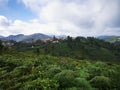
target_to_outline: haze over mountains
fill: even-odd
[[[34,39],[34,40],[43,39],[52,38],[52,37],[44,34],[38,33],[34,33],[36,34],[26,35],[22,34],[14,35],[10,35],[6,37],[2,36],[0,36],[0,39],[3,40],[13,40],[18,42],[21,41],[30,41]]]
[[[98,39],[100,39],[104,40],[108,42],[114,43],[115,42],[120,42],[120,36],[99,36]]]
[[[13,40],[18,42],[23,41],[28,41],[35,40],[44,39],[53,38],[54,36],[55,35],[48,35],[40,33],[36,33],[29,35],[19,34],[15,35],[11,35],[7,36],[8,37],[2,36],[0,34],[0,40]],[[110,42],[114,43],[112,42],[120,41],[120,36],[116,36],[110,35],[112,36],[103,35],[105,36],[102,35],[95,38],[101,39],[109,42]],[[67,36],[63,35],[59,35],[61,36],[56,36],[58,38],[64,38]]]

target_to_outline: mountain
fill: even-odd
[[[115,42],[120,42],[120,36],[100,36],[96,38],[101,39],[102,39],[108,42],[114,43]]]
[[[120,36],[114,36],[112,37],[104,40],[112,43],[114,43],[119,42],[120,44]]]
[[[52,38],[50,36],[40,33],[34,33],[36,34],[27,35],[21,34],[15,35],[11,35],[7,37],[2,37],[2,35],[0,39],[3,40],[13,40],[18,42],[23,41],[25,41],[23,42],[34,40],[43,39]]]
[[[29,41],[34,40],[43,39],[52,38],[49,36],[44,34],[38,33],[34,33],[36,34],[26,35],[22,41]]]
[[[21,39],[25,37],[24,36],[23,34],[20,34],[16,35],[11,35],[7,37],[4,38],[8,40],[20,41],[23,40]]]
[[[0,39],[3,38],[5,37],[0,35]]]
[[[115,36],[98,36],[97,38],[105,40],[106,39],[108,39],[113,37]]]

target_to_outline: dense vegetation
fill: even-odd
[[[0,86],[1,90],[120,90],[120,65],[118,64],[107,63],[101,62],[100,61],[94,62],[86,60],[82,61],[80,60],[62,57],[55,57],[47,55],[41,55],[36,57],[35,55],[25,54],[19,53],[20,54],[10,55],[4,55],[0,56]]]
[[[45,43],[40,40],[36,41],[37,42],[27,43],[21,42],[17,43],[13,46],[15,51],[31,51],[37,54],[45,54],[45,55],[47,54],[55,56],[61,56],[75,58],[84,60],[85,59],[97,60],[106,61],[111,61],[115,62],[115,61],[119,62],[120,60],[120,45],[118,44],[106,42],[102,40],[101,40],[91,37],[83,38],[85,37],[77,37],[73,39],[73,38],[68,36],[67,39],[63,40],[57,40],[59,41],[58,43],[54,43],[50,42]],[[54,37],[53,41],[55,41],[58,39]],[[33,49],[32,47],[33,45]]]
[[[58,40],[59,42],[55,43],[51,42],[46,43],[39,40],[35,42],[27,43],[10,41],[15,44],[11,46],[3,46],[1,41],[0,44],[0,90],[120,90],[120,66],[119,62],[120,54],[120,46],[117,44],[105,42],[101,40],[94,38],[89,37],[87,38],[82,37],[78,37],[74,39],[70,37],[66,37],[68,38],[64,40],[59,40],[54,37],[54,41]]]

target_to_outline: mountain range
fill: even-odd
[[[46,39],[51,38],[53,37],[40,33],[34,33],[36,34],[26,35],[22,34],[14,35],[6,36],[8,37],[0,36],[1,41],[2,40],[13,40],[18,42],[23,41],[28,41],[42,39]]]
[[[34,40],[45,39],[52,38],[55,36],[53,35],[48,35],[40,33],[33,33],[35,34],[27,35],[22,34],[14,35],[10,35],[6,37],[0,35],[0,40],[13,40],[17,42],[23,41],[24,42]],[[96,37],[96,38],[104,40],[108,42],[115,43],[113,42],[119,41],[120,43],[120,36],[111,36],[103,35],[105,36],[100,36]],[[58,36],[55,37],[59,38],[66,38],[66,36],[65,35],[62,35]]]
[[[120,36],[100,36],[96,38],[100,39],[105,40],[105,41],[113,43],[116,42],[120,42]]]

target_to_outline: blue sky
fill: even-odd
[[[0,35],[7,36],[13,34],[13,35],[20,34],[26,34],[26,35],[34,33],[39,33],[59,35],[63,35],[80,36],[90,36],[109,35],[120,35],[120,9],[119,11],[120,5],[120,0],[0,0]]]
[[[20,2],[16,0],[9,0],[8,3],[7,3],[3,6],[0,7],[1,9],[0,10],[0,14],[7,17],[8,18],[14,20],[18,19],[27,21],[27,20],[35,18],[36,16],[31,10],[25,7],[24,3]]]

